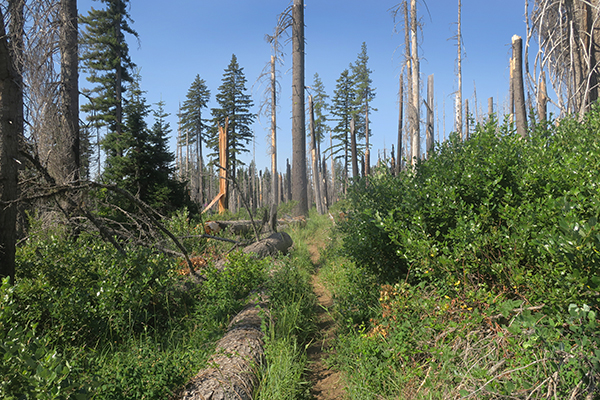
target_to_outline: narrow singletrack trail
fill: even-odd
[[[318,331],[313,341],[307,350],[307,354],[309,362],[308,378],[312,384],[311,393],[314,399],[320,400],[341,399],[344,397],[344,392],[340,372],[334,369],[327,367],[325,359],[332,349],[333,341],[335,337],[336,330],[335,323],[330,313],[333,306],[333,301],[330,294],[320,280],[318,274],[314,274],[312,278],[313,289],[317,297],[318,302],[316,311]],[[309,250],[311,254],[311,260],[318,270],[319,254],[318,246],[310,245]]]

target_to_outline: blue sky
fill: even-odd
[[[128,38],[132,60],[141,68],[142,86],[149,104],[165,101],[171,127],[176,136],[178,104],[184,101],[187,91],[197,74],[206,81],[211,93],[210,107],[216,107],[215,97],[225,69],[235,53],[248,81],[247,87],[254,100],[256,113],[265,88],[255,82],[270,58],[271,51],[263,36],[272,33],[278,16],[291,2],[284,0],[172,0],[168,2],[156,0],[130,0],[130,14],[140,38],[139,46],[134,38]],[[311,86],[315,72],[319,73],[328,95],[333,96],[336,82],[342,71],[355,61],[362,45],[366,41],[373,82],[377,94],[372,106],[379,110],[371,115],[373,164],[379,153],[396,143],[398,112],[398,83],[402,60],[402,46],[404,39],[401,26],[396,30],[390,11],[400,0],[305,0],[306,72],[306,85]],[[463,99],[468,99],[472,110],[475,103],[475,86],[479,113],[487,111],[487,98],[491,96],[502,114],[507,102],[511,37],[515,34],[526,37],[524,0],[462,0],[463,60]],[[443,139],[452,128],[453,92],[457,90],[456,69],[456,40],[457,0],[419,0],[418,5],[422,29],[420,36],[421,78],[425,82],[429,74],[434,74],[436,117],[436,140]],[[282,88],[278,117],[278,164],[281,168],[292,154],[291,135],[291,44],[286,47],[285,65],[281,69],[280,83]],[[255,145],[250,144],[246,162],[254,157],[260,169],[270,166],[267,142],[269,123],[264,117],[254,125]],[[100,1],[79,0],[79,13],[85,15],[91,7],[102,8]],[[82,79],[81,87],[89,87],[89,83]]]

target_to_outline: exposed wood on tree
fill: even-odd
[[[228,157],[229,153],[228,144],[228,119],[226,119],[224,128],[219,126],[219,158],[221,167],[219,171],[220,184],[219,185],[220,189],[219,194],[221,196],[219,202],[219,213],[223,213],[227,210],[229,201],[227,172],[229,167],[229,162]]]
[[[515,116],[517,132],[524,139],[527,135],[527,122],[523,75],[522,45],[522,41],[521,37],[514,35],[512,38],[512,44],[513,64],[514,70],[512,86],[513,87],[515,106]]]
[[[540,76],[540,80],[538,88],[537,99],[537,110],[538,118],[539,122],[547,120],[547,106],[548,100],[546,84],[546,78],[545,73],[543,70]]]
[[[494,108],[493,97],[489,97],[488,100],[488,116],[491,120],[492,117],[494,112]]]

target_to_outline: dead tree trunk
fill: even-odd
[[[412,74],[412,94],[413,98],[411,106],[412,116],[411,120],[412,132],[412,143],[411,147],[412,151],[412,157],[413,163],[420,159],[420,93],[419,89],[420,85],[417,34],[417,11],[416,0],[411,0],[411,45],[412,67],[411,76]]]
[[[462,135],[463,140],[466,140],[465,133],[463,130],[463,125],[462,114],[463,110],[462,105],[462,51],[461,20],[461,0],[458,0],[458,11],[457,34],[457,46],[458,50],[457,57],[457,71],[458,89],[456,95],[456,132]]]
[[[64,165],[62,182],[79,180],[80,158],[79,112],[78,69],[78,16],[76,0],[61,0],[60,21],[61,25],[60,34],[61,74],[61,108],[62,126],[65,143]]]
[[[277,154],[276,131],[277,127],[276,122],[276,73],[275,56],[271,55],[271,60],[271,170],[273,178],[272,183],[273,203],[276,207],[278,205],[279,195],[277,173]]]
[[[428,76],[427,93],[427,118],[426,141],[426,149],[427,157],[429,158],[433,149],[434,141],[434,110],[433,106],[434,100],[434,75],[432,74]]]
[[[412,139],[413,95],[412,66],[412,61],[410,41],[410,18],[407,0],[405,0],[404,3],[405,37],[405,59],[407,75],[406,77],[407,87],[407,119],[405,133],[405,142],[407,145],[405,150],[406,158],[412,165],[412,149],[409,154],[410,145],[412,147]]]
[[[514,95],[515,107],[515,116],[517,132],[522,138],[527,138],[527,122],[525,98],[524,92],[522,49],[522,41],[521,37],[514,35],[512,38],[512,53],[514,72],[512,86]]]
[[[364,175],[366,176],[370,175],[370,158],[369,123],[369,115],[368,88],[367,90],[365,110],[365,129],[366,147],[364,156],[365,158],[365,164]]]
[[[352,167],[353,178],[358,178],[359,176],[358,160],[357,149],[356,136],[355,121],[353,116],[350,122],[350,131],[351,145]]]
[[[402,167],[403,137],[403,75],[401,72],[399,82],[399,116],[398,127],[397,148],[397,152],[395,174],[399,175]]]
[[[311,143],[312,172],[313,178],[314,192],[316,208],[319,215],[322,215],[324,212],[323,208],[323,204],[321,192],[320,176],[319,171],[319,155],[317,154],[316,143],[315,125],[314,116],[314,108],[312,95],[309,95],[309,111],[310,121]]]
[[[306,160],[305,119],[304,92],[305,87],[304,80],[304,0],[294,0],[292,12],[293,26],[292,44],[293,48],[293,83],[292,100],[293,104],[292,115],[293,169],[293,183],[292,188],[293,200],[297,201],[296,207],[295,211],[297,215],[308,215],[307,181]]]
[[[465,117],[464,122],[465,120],[465,126],[464,139],[467,140],[469,139],[470,134],[469,115],[469,106],[468,99],[466,99],[465,102]]]
[[[537,101],[537,108],[538,118],[539,122],[547,120],[547,105],[548,99],[547,94],[545,73],[546,72],[542,71],[540,77],[540,82],[538,90]]]
[[[488,100],[488,115],[490,119],[493,117],[494,110],[493,109],[493,97],[489,97]]]
[[[4,21],[4,16],[0,8],[0,227],[0,277],[8,277],[10,281],[14,283],[15,267],[16,233],[16,222],[17,210],[16,203],[10,203],[18,198],[18,141],[23,132],[23,100],[20,74],[15,67],[5,32]]]

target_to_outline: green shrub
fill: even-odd
[[[539,127],[528,140],[522,140],[506,125],[500,126],[493,120],[478,128],[470,140],[464,142],[456,135],[437,148],[427,161],[395,177],[382,173],[353,185],[349,190],[347,219],[341,225],[345,250],[356,262],[376,275],[381,283],[403,280],[437,282],[441,285],[458,280],[469,281],[473,287],[502,287],[514,297],[525,297],[532,302],[538,302],[543,292],[544,301],[563,307],[573,302],[596,302],[589,297],[600,290],[598,271],[600,252],[596,225],[600,214],[599,186],[600,170],[599,109],[595,108],[581,123],[571,119],[563,120],[557,128]],[[554,289],[548,297],[548,286]]]

